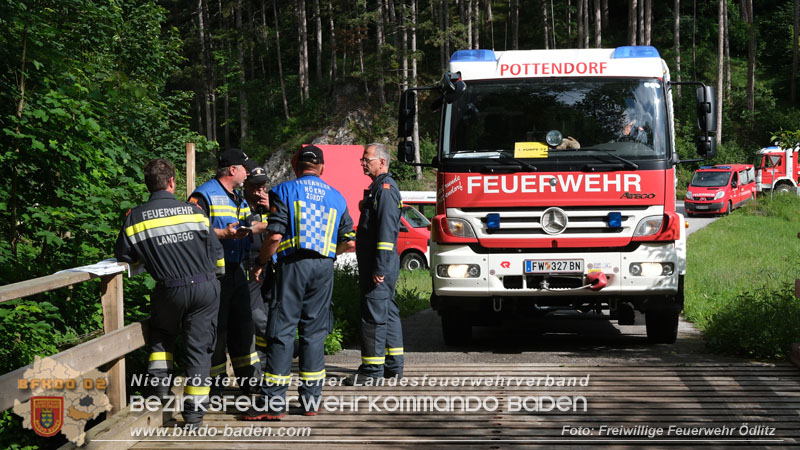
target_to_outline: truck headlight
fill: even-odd
[[[475,238],[476,236],[470,224],[466,220],[458,218],[446,218],[448,228],[451,234],[458,237],[467,238]]]
[[[480,267],[476,264],[452,264],[448,265],[437,265],[437,275],[442,278],[476,278],[480,276]]]
[[[632,263],[629,267],[629,273],[633,276],[653,277],[658,276],[671,276],[674,272],[674,263],[642,262],[640,263]]]
[[[638,224],[634,232],[633,236],[647,236],[655,234],[661,229],[663,221],[663,215],[658,216],[651,216],[643,218]]]
[[[688,200],[693,200],[693,197],[691,192],[689,191],[687,191],[685,197]]]
[[[714,198],[715,200],[720,199],[724,196],[725,192],[723,191],[719,191],[715,194]]]

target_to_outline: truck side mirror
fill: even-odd
[[[399,142],[398,147],[398,159],[405,163],[411,163],[415,162],[415,147],[413,141],[404,141]]]
[[[731,188],[734,189],[738,188],[738,184],[737,181],[733,180],[731,183]]]
[[[696,89],[697,103],[697,112],[698,126],[703,133],[714,133],[717,131],[715,89],[705,85]]]
[[[451,104],[457,100],[463,93],[466,89],[466,85],[461,78],[461,72],[452,73],[447,71],[444,76],[441,84],[444,101],[448,104]]]
[[[713,158],[716,154],[716,150],[717,144],[715,136],[701,136],[698,138],[696,150],[698,155],[704,158]]]
[[[411,136],[413,132],[414,120],[416,113],[416,108],[415,103],[416,93],[410,90],[406,90],[401,95],[399,104],[398,125],[398,138],[403,139]]]

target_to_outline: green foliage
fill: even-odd
[[[24,300],[18,300],[0,309],[0,335],[4,336],[4,344],[0,349],[0,373],[6,373],[18,367],[26,365],[32,361],[35,355],[49,355],[55,353],[61,336],[56,327],[59,323],[63,323],[56,307],[48,302],[36,302]]]
[[[334,333],[330,334],[326,340],[326,353],[330,354],[341,350],[343,343],[357,342],[360,330],[360,293],[358,285],[358,273],[355,267],[346,266],[335,270],[334,276],[333,308],[335,320]],[[411,271],[401,270],[396,285],[396,299],[400,311],[401,317],[405,317],[430,306],[429,300],[432,287],[429,273],[423,270]]]
[[[709,324],[705,330],[709,347],[717,352],[738,354],[752,358],[777,360],[788,359],[791,352],[791,344],[800,340],[800,329],[797,325],[800,321],[800,301],[794,297],[794,282],[785,282],[779,287],[765,287],[737,294],[723,309],[719,310],[710,317]]]
[[[36,435],[31,431],[22,428],[22,418],[15,413],[11,409],[0,412],[0,447],[11,450],[31,450],[41,448],[52,448],[52,442],[51,438],[43,438]]]
[[[730,215],[718,220],[689,237],[688,247],[685,316],[708,334],[710,346],[716,350],[752,357],[769,359],[784,358],[789,350],[787,342],[798,338],[797,319],[800,312],[800,302],[793,298],[792,288],[800,260],[795,243],[800,225],[800,196],[781,195],[772,197],[762,197]]]

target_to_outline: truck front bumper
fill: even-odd
[[[430,265],[435,295],[443,297],[574,297],[578,296],[593,297],[652,296],[674,294],[678,291],[679,275],[686,268],[680,259],[674,242],[662,243],[640,243],[632,251],[618,252],[599,252],[477,253],[468,245],[440,245],[432,243]],[[549,259],[557,260],[572,259],[583,259],[584,273],[566,275],[524,274],[525,260],[544,260]],[[478,270],[478,276],[459,278],[442,276],[439,267],[448,265],[472,265],[471,274],[475,274],[475,265]],[[604,272],[607,280],[606,286],[598,290],[592,290],[586,287],[586,274],[596,271]],[[666,268],[663,273],[653,273],[656,267]]]

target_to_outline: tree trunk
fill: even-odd
[[[285,119],[289,120],[290,118],[284,78],[282,66],[280,40],[279,24],[277,10],[277,0],[273,0],[273,11],[276,36],[276,56],[278,68],[284,114]]]
[[[583,8],[584,8],[584,4],[583,0],[577,0],[577,10],[576,14],[577,26],[577,47],[582,48],[584,37],[585,32],[582,18],[584,13]]]
[[[512,8],[510,13],[512,22],[512,49],[516,50],[519,49],[519,11],[520,9],[519,4],[519,0],[511,0],[511,8]]]
[[[675,75],[676,81],[681,82],[681,70],[680,25],[680,0],[674,0],[674,21],[673,25],[674,41],[674,50],[676,57]],[[675,86],[677,97],[679,100],[681,96],[681,85],[679,84]]]
[[[644,23],[645,25],[645,2],[648,0],[639,0],[637,7],[637,31],[638,29],[637,38],[637,43],[640,45],[644,45],[645,28]]]
[[[718,0],[718,61],[717,84],[717,112],[717,131],[716,135],[717,143],[721,143],[722,137],[722,101],[723,97],[724,61],[724,7],[723,3],[728,0]]]
[[[412,56],[411,77],[411,84],[417,87],[417,11],[416,0],[411,0],[411,12],[410,16],[411,24],[411,52]],[[421,158],[419,147],[419,134],[418,113],[414,117],[414,122],[412,139],[414,144],[415,152],[415,162],[419,163]],[[416,165],[415,169],[416,177],[418,180],[422,178],[422,168]],[[414,106],[416,111],[418,111],[417,95],[414,98]]]
[[[595,48],[602,48],[602,10],[600,0],[594,0],[594,16]]]
[[[793,105],[796,105],[796,91],[798,67],[798,45],[800,22],[800,0],[793,0],[793,35],[792,56],[793,54],[792,63],[792,69],[790,81],[790,98]]]
[[[590,38],[589,18],[590,14],[589,7],[589,0],[583,0],[583,13],[584,11],[583,17],[584,37],[583,48],[589,48]]]
[[[569,48],[573,45],[571,44],[572,40],[572,16],[571,12],[572,8],[572,0],[567,0],[567,4],[566,13],[567,14],[566,21],[567,26],[566,43],[566,47]]]
[[[204,74],[203,87],[203,103],[205,108],[206,124],[206,139],[211,142],[216,140],[215,127],[213,116],[215,107],[215,91],[213,77],[213,67],[210,62],[210,53],[209,48],[211,41],[206,46],[206,38],[208,22],[207,10],[203,0],[198,0],[198,30],[200,46],[200,56]]]
[[[696,0],[693,0],[693,9],[692,32],[692,49],[691,53],[692,57],[692,71],[693,79],[697,79],[696,64],[696,24],[697,20],[696,7]]]
[[[331,51],[331,59],[329,71],[329,78],[333,86],[337,78],[337,48],[333,7],[333,0],[329,0],[328,4],[329,26],[329,35]]]
[[[366,97],[369,98],[371,94],[370,95],[369,83],[367,78],[365,74],[364,51],[363,47],[364,47],[363,43],[364,39],[364,34],[359,29],[358,34],[358,51],[359,57],[360,71],[364,85],[365,93]]]
[[[730,103],[731,97],[731,72],[730,49],[729,29],[728,6],[727,2],[723,2],[724,12],[723,10],[724,29],[724,46],[725,52],[724,56],[725,60],[725,97]]]
[[[644,28],[644,41],[643,45],[651,45],[652,16],[652,0],[644,0],[644,17],[645,21]]]
[[[295,0],[295,13],[297,25],[298,47],[298,85],[300,92],[301,103],[304,103],[310,97],[309,86],[308,44],[306,11],[305,0]]]
[[[315,56],[316,60],[316,65],[315,69],[316,81],[318,85],[322,83],[322,62],[323,42],[322,21],[319,2],[321,0],[313,0],[314,16],[316,36],[315,42],[316,44],[316,52]]]
[[[637,0],[629,0],[628,7],[628,45],[637,45],[637,33],[638,15]]]
[[[442,0],[443,6],[442,10],[443,22],[443,29],[445,38],[444,41],[444,57],[445,66],[446,68],[450,58],[451,53],[451,43],[450,20],[450,15],[449,0]]]
[[[475,45],[472,46],[472,48],[481,48],[481,4],[480,0],[474,0],[474,10],[472,15],[475,19],[475,30],[472,35],[475,39]],[[491,8],[491,4],[489,7]]]
[[[473,36],[472,38],[473,30],[473,18],[472,14],[473,0],[468,0],[466,7],[466,11],[464,11],[465,17],[465,21],[467,25],[467,36],[468,48],[472,48],[473,42]]]
[[[602,6],[601,5],[602,10],[602,26],[604,29],[608,29],[609,25],[609,9],[608,0],[601,0]]]
[[[543,22],[543,26],[542,28],[544,41],[544,49],[550,49],[549,40],[550,42],[549,35],[549,26],[548,9],[547,0],[541,0],[541,10]]]
[[[239,146],[242,146],[247,137],[249,120],[248,113],[246,81],[246,73],[244,49],[243,45],[244,33],[242,19],[242,0],[237,0],[235,11],[235,23],[237,31],[237,56],[239,67],[239,96],[238,101],[239,105],[240,133],[240,141]]]
[[[408,22],[407,11],[405,2],[401,4],[402,9],[399,15],[401,32],[401,83],[400,90],[402,92],[408,89],[408,78],[409,74],[408,57],[409,53],[408,42],[408,28],[407,24]]]
[[[378,99],[382,107],[386,105],[383,65],[383,48],[385,44],[384,25],[384,21],[383,17],[384,13],[384,9],[383,0],[378,0],[378,8],[376,12],[376,43],[377,47],[376,51],[377,88]]]
[[[746,14],[748,26],[748,58],[747,81],[747,105],[748,109],[752,114],[754,111],[754,77],[756,61],[756,42],[755,40],[756,36],[753,12],[753,0],[746,0]]]

